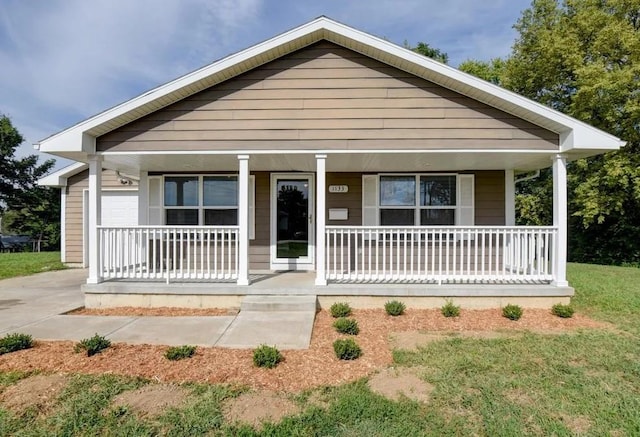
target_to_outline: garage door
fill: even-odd
[[[101,224],[107,226],[136,226],[138,223],[138,191],[102,191],[101,207],[102,211],[101,218]],[[84,191],[83,211],[83,238],[84,242],[83,263],[85,267],[89,265],[88,216],[88,189]]]
[[[107,226],[134,226],[138,224],[138,193],[130,191],[111,191],[113,192],[103,191],[102,200],[102,205],[101,224]]]

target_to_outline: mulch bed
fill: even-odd
[[[0,356],[0,371],[17,370],[98,374],[109,373],[143,377],[159,381],[184,382],[228,383],[279,391],[298,391],[324,385],[337,385],[360,378],[392,363],[389,339],[391,332],[418,331],[461,332],[465,331],[524,330],[547,332],[569,331],[579,328],[606,328],[610,326],[577,314],[572,319],[562,319],[550,314],[549,310],[526,309],[521,319],[516,322],[502,318],[500,309],[482,310],[463,310],[459,318],[444,318],[438,310],[407,310],[405,315],[397,317],[387,316],[383,309],[355,310],[353,315],[360,325],[360,334],[355,338],[365,354],[355,361],[339,361],[334,354],[332,344],[334,340],[346,336],[336,333],[332,326],[334,320],[324,309],[317,314],[309,350],[283,350],[284,360],[274,369],[255,368],[252,361],[252,350],[240,350],[200,347],[191,359],[170,361],[163,357],[166,346],[116,344],[94,357],[73,353],[74,343],[67,341],[38,342],[34,348]]]

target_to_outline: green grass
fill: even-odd
[[[22,252],[18,253],[0,253],[0,279],[4,279],[13,277],[30,275],[47,271],[64,269],[65,267],[60,260],[60,252],[42,252],[38,253],[30,252]]]
[[[395,366],[420,366],[419,375],[433,387],[430,402],[424,405],[405,398],[395,403],[369,391],[365,379],[335,387],[317,389],[318,394],[327,401],[326,407],[315,406],[306,402],[311,393],[300,394],[295,398],[302,408],[300,413],[276,423],[266,423],[261,430],[226,422],[222,415],[223,402],[241,393],[222,385],[185,385],[191,394],[183,406],[169,410],[157,418],[139,417],[126,408],[116,409],[109,404],[116,394],[149,383],[138,379],[110,376],[76,376],[47,415],[30,410],[17,415],[0,408],[0,435],[177,435],[358,436],[478,435],[483,436],[552,435],[640,435],[640,321],[640,269],[571,264],[568,277],[577,290],[573,303],[578,313],[613,323],[617,329],[592,329],[558,335],[523,334],[515,338],[488,339],[456,338],[431,343],[415,352],[394,351]],[[0,372],[0,389],[17,382],[28,374]]]

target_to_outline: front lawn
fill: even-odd
[[[64,264],[60,261],[61,257],[59,252],[20,252],[18,253],[0,253],[0,279],[3,279],[20,276],[24,276],[54,270],[59,270],[65,268]]]
[[[560,334],[528,333],[497,338],[471,338],[459,337],[428,343],[416,351],[394,351],[395,367],[415,369],[416,374],[431,387],[429,401],[422,403],[403,398],[395,402],[371,391],[365,379],[342,385],[283,395],[298,408],[287,417],[256,428],[227,419],[230,403],[248,389],[222,385],[188,384],[182,386],[186,394],[181,404],[164,410],[160,415],[141,415],[134,406],[122,407],[113,402],[118,395],[143,387],[159,386],[157,382],[111,375],[70,377],[64,390],[54,399],[48,398],[44,406],[25,406],[22,410],[11,409],[3,396],[30,374],[0,372],[0,435],[250,435],[387,436],[464,435],[504,436],[523,435],[640,435],[640,274],[640,269],[571,264],[568,277],[577,290],[574,305],[578,312],[613,324],[610,329],[588,329]],[[255,409],[265,408],[272,402],[272,396],[257,389],[255,393],[266,401]],[[186,359],[175,366],[189,365]],[[14,397],[20,394],[20,390],[10,392]],[[32,394],[27,401],[38,399]]]

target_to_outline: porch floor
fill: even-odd
[[[330,283],[325,286],[315,286],[315,272],[289,272],[251,274],[249,286],[239,286],[233,282],[177,282],[173,283],[120,280],[111,280],[96,284],[87,284],[83,285],[87,306],[121,306],[114,301],[126,302],[127,305],[140,306],[239,307],[244,296],[257,295],[317,295],[320,307],[325,307],[329,301],[341,299],[350,301],[357,307],[377,307],[388,298],[403,298],[410,305],[421,307],[441,307],[444,298],[454,298],[462,303],[464,299],[469,301],[466,306],[480,308],[501,306],[507,301],[516,304],[518,299],[547,299],[567,301],[575,293],[572,287],[559,287],[546,283],[486,283],[482,284],[470,283],[449,284],[423,283]],[[549,303],[540,301],[532,305],[536,307],[549,307]],[[469,299],[488,299],[482,305]],[[364,303],[363,299],[368,299],[368,303]]]

